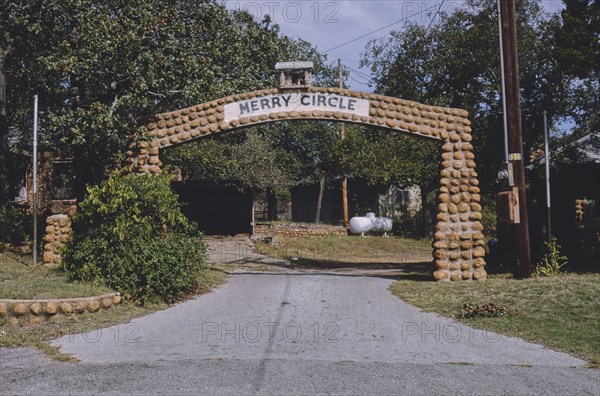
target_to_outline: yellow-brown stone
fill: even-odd
[[[29,309],[26,304],[20,303],[14,303],[16,304],[12,304],[12,311],[15,316],[23,316],[29,313]]]
[[[476,258],[483,258],[485,255],[485,250],[483,247],[479,246],[473,249],[473,257]]]
[[[460,272],[456,272],[451,275],[451,281],[455,282],[458,281],[462,280],[462,273]]]
[[[3,303],[0,302],[0,317],[8,315],[8,308],[7,304]]]
[[[67,314],[68,315],[73,313],[74,311],[73,307],[70,303],[66,302],[62,302],[60,305],[60,310],[63,314]]]
[[[434,258],[440,260],[445,260],[448,258],[448,254],[446,250],[444,249],[436,249],[434,252]]]
[[[473,248],[473,246],[472,242],[468,241],[463,241],[462,243],[461,241],[460,248],[463,250],[469,250]]]
[[[435,280],[438,281],[442,281],[447,280],[449,276],[449,272],[446,270],[436,270],[433,274]]]
[[[448,206],[448,212],[451,214],[456,214],[458,211],[458,206],[453,203],[449,203]]]
[[[80,313],[84,312],[87,306],[87,304],[85,300],[81,300],[76,302],[75,301],[74,308],[75,312]]]
[[[473,221],[477,220],[481,220],[482,218],[482,214],[478,212],[474,212],[476,213],[472,213],[469,215],[469,219]]]
[[[483,268],[485,265],[485,260],[482,258],[478,258],[474,260],[473,265],[476,268]]]
[[[106,297],[102,299],[101,302],[102,307],[106,309],[110,308],[112,305],[112,298]]]
[[[443,270],[448,269],[450,264],[446,261],[442,260],[436,260],[435,263],[436,267]]]
[[[88,311],[94,313],[92,312],[96,312],[99,310],[100,306],[99,302],[95,299],[92,299],[88,301],[87,308]]]
[[[473,275],[476,280],[483,280],[487,278],[487,272],[482,268],[477,268],[474,273]]]
[[[436,219],[439,221],[443,222],[447,222],[449,221],[449,217],[447,213],[439,213],[436,215]]]
[[[48,301],[50,302],[46,303],[46,308],[45,310],[47,314],[52,315],[56,314],[58,311],[58,307],[56,303],[52,301]]]
[[[439,241],[443,241],[447,239],[447,235],[443,232],[439,231],[434,234],[434,240]]]
[[[39,303],[36,302],[36,303],[31,304],[29,308],[31,312],[35,315],[39,315],[43,313],[43,306]]]

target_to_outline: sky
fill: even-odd
[[[436,17],[438,8],[444,12],[450,13],[462,4],[462,1],[446,0],[422,0],[416,1],[398,0],[230,0],[223,1],[227,8],[247,11],[260,21],[265,15],[270,15],[272,20],[279,25],[283,34],[295,38],[299,37],[312,43],[321,52],[326,52],[329,64],[341,59],[343,64],[350,72],[347,86],[352,89],[371,92],[375,89],[368,84],[371,75],[367,69],[358,67],[362,52],[369,40],[386,36],[390,31],[401,29],[404,24],[416,22],[428,26],[432,19]],[[563,7],[562,0],[546,0],[541,3],[546,11],[552,13],[560,11]]]

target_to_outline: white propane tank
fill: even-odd
[[[374,213],[370,212],[364,217],[353,217],[349,222],[349,228],[351,233],[355,234],[359,234],[363,235],[368,232],[383,232],[385,237],[392,229],[393,223],[392,218],[382,217],[376,217]]]
[[[356,234],[363,234],[370,231],[372,227],[371,220],[366,217],[352,217],[349,222],[349,228],[351,233]]]

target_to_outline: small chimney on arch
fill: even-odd
[[[295,61],[291,62],[278,62],[274,68],[280,73],[280,89],[288,89],[309,88],[311,85],[311,79],[313,67],[313,61]]]

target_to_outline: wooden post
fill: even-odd
[[[348,204],[347,191],[347,177],[344,175],[342,183],[342,193],[343,215],[343,221],[344,227],[348,228],[349,226]],[[339,88],[343,90],[343,73],[342,68],[341,59],[338,59],[338,66]],[[341,122],[340,135],[341,140],[345,139],[345,124]]]
[[[515,0],[500,0],[501,33],[502,37],[502,48],[504,68],[504,75],[506,86],[506,111],[508,127],[508,143],[509,159],[513,164],[515,186],[518,187],[519,197],[520,223],[511,225],[513,232],[516,250],[516,254],[513,264],[513,272],[515,277],[519,279],[531,277],[531,258],[528,219],[525,176],[524,169],[523,146],[520,99],[520,92],[517,47]]]

